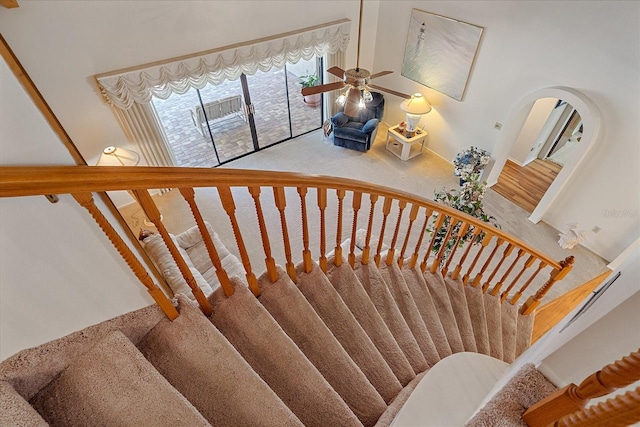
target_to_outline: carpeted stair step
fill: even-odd
[[[90,349],[78,357],[51,382],[31,399],[30,403],[51,426],[139,425],[168,426],[184,425],[195,426],[211,426],[207,421],[186,398],[175,389],[145,358],[129,339],[121,331],[114,331],[100,340]]]
[[[402,269],[402,273],[408,288],[412,295],[415,303],[435,346],[441,360],[442,359],[452,354],[444,329],[438,315],[432,298],[427,287],[426,280],[420,271],[416,268],[409,268],[405,266]]]
[[[242,281],[232,276],[231,283],[235,291],[231,297],[226,297],[220,288],[208,297],[213,307],[213,313],[210,319],[242,356],[302,422],[306,426],[316,426],[320,427],[329,425],[352,426],[361,426],[362,424],[340,396],[288,336]]]
[[[534,314],[527,315],[523,315],[518,312],[517,317],[517,324],[516,345],[515,358],[519,357],[531,344],[532,335],[534,319]]]
[[[302,426],[301,422],[282,401],[256,373],[237,351],[188,298],[180,294],[178,298],[180,316],[173,321],[164,318],[138,343],[138,348],[159,372],[181,393],[188,399],[212,425],[238,426],[254,425],[267,426]]]
[[[49,427],[49,425],[35,409],[30,405],[28,401],[15,390],[11,384],[5,381],[0,381],[0,426],[14,426],[37,427]]]
[[[437,313],[443,327],[452,353],[465,352],[463,343],[457,325],[451,302],[446,287],[444,280],[440,272],[432,273],[427,269],[423,275],[434,304]]]
[[[364,374],[346,352],[289,277],[284,269],[277,267],[278,279],[272,283],[266,272],[258,280],[261,291],[259,301],[320,372],[336,392],[340,395],[364,426],[373,426],[388,406]]]
[[[378,267],[373,262],[366,265],[360,264],[356,265],[355,272],[374,305],[394,336],[398,344],[404,353],[416,374],[425,371],[429,366],[413,335],[392,296],[384,280],[380,274]]]
[[[528,425],[522,420],[522,415],[528,408],[558,390],[543,374],[536,370],[533,364],[527,364],[521,368],[501,390],[492,397],[490,401],[465,424],[466,427],[509,426],[524,426]]]
[[[503,358],[502,360],[508,363],[512,363],[515,359],[516,352],[517,318],[518,313],[517,310],[517,306],[513,305],[507,301],[504,301],[501,305],[501,322],[502,334],[503,354]]]
[[[375,388],[387,404],[391,402],[402,389],[402,386],[385,360],[371,340],[317,264],[313,263],[310,273],[305,273],[302,263],[296,267],[297,281],[296,285],[345,350]],[[361,286],[357,283],[351,283],[344,286]]]
[[[481,287],[476,287],[466,284],[464,289],[472,325],[478,353],[490,355],[489,333],[487,327],[487,320],[484,305],[484,299]]]
[[[353,270],[348,264],[343,262],[340,266],[335,266],[333,259],[329,259],[328,264],[327,276],[332,285],[383,357],[402,386],[406,386],[415,376],[413,369],[407,358],[379,313]]]
[[[426,360],[430,367],[434,366],[440,359],[438,352],[417,307],[412,295],[408,288],[403,275],[398,265],[393,261],[390,266],[385,263],[381,263],[379,270],[401,313],[414,336]]]
[[[488,292],[484,292],[483,297],[487,322],[487,326],[490,348],[490,356],[502,360],[503,358],[502,329],[502,317],[500,299],[499,295],[493,296]]]
[[[466,298],[463,284],[460,278],[453,280],[448,273],[444,279],[445,283],[456,321],[461,338],[465,351],[470,352],[477,352],[477,348],[473,328],[471,321],[468,305]]]

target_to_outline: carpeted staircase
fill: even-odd
[[[18,353],[0,364],[0,425],[54,426],[121,425],[187,426],[210,425],[239,426],[388,426],[422,377],[438,361],[456,352],[480,352],[511,363],[529,345],[533,316],[522,316],[511,303],[500,304],[499,297],[450,277],[382,262],[379,268],[372,261],[363,266],[357,259],[353,269],[345,260],[337,264],[330,258],[326,275],[316,264],[307,274],[301,266],[295,270],[295,284],[284,269],[278,268],[279,278],[273,284],[265,274],[257,280],[262,294],[257,299],[242,279],[231,278],[235,293],[229,298],[218,288],[209,298],[214,312],[208,319],[191,300],[180,294],[175,301],[181,316],[170,322],[155,305],[127,314],[41,346]]]

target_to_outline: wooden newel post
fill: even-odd
[[[574,260],[574,256],[570,256],[560,262],[560,269],[555,269],[550,273],[550,277],[547,281],[537,292],[534,296],[528,298],[528,299],[522,306],[520,310],[520,314],[527,315],[532,314],[544,297],[555,283],[565,277],[571,270],[573,266]]]
[[[88,211],[123,258],[131,270],[145,287],[154,300],[171,321],[178,317],[178,312],[164,293],[153,281],[144,267],[97,207],[95,204],[91,193],[78,193],[72,195],[77,202]]]
[[[577,411],[581,411],[591,399],[606,395],[618,389],[632,384],[640,379],[640,349],[627,356],[604,367],[599,371],[589,376],[577,386],[573,382],[532,406],[524,413],[523,420],[531,427],[544,427],[564,417]]]

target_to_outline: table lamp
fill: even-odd
[[[109,146],[104,149],[96,165],[99,166],[137,166],[140,161],[140,155],[134,151],[119,147],[113,146]]]
[[[107,146],[103,151],[96,165],[97,166],[137,166],[140,162],[140,156],[137,152],[124,148],[113,146]],[[143,221],[146,226],[155,226],[146,216]],[[136,202],[137,200],[133,192],[127,189],[127,192]],[[161,219],[162,221],[162,214]]]
[[[429,113],[431,110],[431,106],[426,99],[421,93],[414,93],[411,98],[404,101],[400,104],[400,109],[406,112],[406,132],[405,136],[409,138],[414,135],[418,124],[422,115]]]

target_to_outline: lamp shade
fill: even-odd
[[[134,151],[119,147],[109,146],[104,149],[96,165],[99,166],[137,166],[140,161],[140,155]]]
[[[431,106],[426,99],[421,93],[414,93],[411,98],[404,101],[400,104],[400,108],[407,113],[417,115],[421,115],[429,113],[431,110]]]

